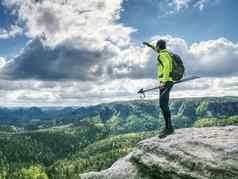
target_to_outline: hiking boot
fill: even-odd
[[[174,133],[174,129],[172,128],[167,128],[169,129],[166,128],[162,131],[161,131],[158,137],[160,138],[164,138],[169,135],[173,133]]]

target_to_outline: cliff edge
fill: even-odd
[[[227,127],[195,128],[177,129],[174,134],[162,139],[155,137],[141,141],[137,146],[133,152],[115,162],[110,168],[99,172],[93,172],[82,174],[80,179],[238,179],[238,126],[229,126]]]

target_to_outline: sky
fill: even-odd
[[[81,106],[116,101],[140,99],[136,93],[140,88],[150,88],[159,84],[156,76],[157,62],[155,53],[141,44],[144,40],[154,44],[159,39],[167,40],[168,49],[182,56],[186,69],[185,76],[200,75],[200,79],[174,86],[171,96],[174,98],[183,97],[228,96],[237,96],[238,84],[238,32],[237,13],[238,1],[234,0],[91,0],[87,1],[81,0],[0,0],[0,106]],[[158,91],[148,94],[147,99],[158,99]]]

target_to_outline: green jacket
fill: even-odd
[[[166,49],[162,50],[161,50],[159,55],[158,58],[159,62],[157,68],[157,77],[160,82],[164,82],[164,83],[168,81],[173,81],[171,75],[170,75],[172,71],[172,59],[169,53]]]

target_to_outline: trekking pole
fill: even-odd
[[[148,89],[144,89],[142,88],[136,93],[142,95],[139,97],[143,98],[141,97],[145,98],[146,97],[145,94],[147,92],[155,90],[161,88],[158,86]],[[192,77],[188,77],[178,81],[173,82],[174,85],[177,84],[188,81],[193,80],[200,78],[199,76],[190,76]],[[164,90],[160,96],[163,95],[166,90]]]
[[[145,98],[146,97],[145,94],[146,92],[158,89],[161,87],[157,86],[159,87],[150,88],[152,89],[143,90],[143,88],[138,91],[137,93],[141,95],[140,98]],[[160,95],[160,97],[164,95],[164,94],[168,89],[167,87]]]

